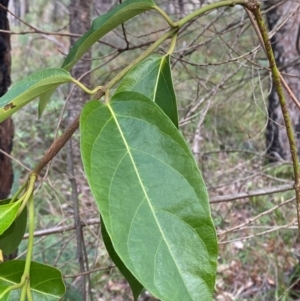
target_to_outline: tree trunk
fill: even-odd
[[[184,7],[184,3],[183,0],[178,0],[179,14],[181,18],[184,16],[184,11],[185,11]]]
[[[24,14],[28,14],[30,12],[29,7],[30,9],[29,0],[22,0],[24,1],[23,5],[24,3]]]
[[[0,33],[0,96],[3,96],[6,92],[11,82],[10,75],[11,64],[10,49],[10,35],[6,33]],[[1,152],[0,153],[0,200],[7,198],[10,193],[13,181],[13,171],[11,162],[10,158]],[[7,118],[4,122],[0,123],[0,150],[4,151],[5,153],[10,154],[12,149],[14,130],[13,122],[11,118]],[[7,17],[7,13],[5,9],[0,8],[0,29],[9,30],[9,25]],[[15,253],[4,257],[4,260],[13,259],[17,254],[17,250]],[[3,6],[8,7],[8,0],[0,0],[0,2]]]
[[[13,0],[13,7],[14,7],[13,11],[15,15],[19,18],[23,17],[21,15],[21,1],[19,0]],[[20,22],[17,18],[13,18],[13,24],[16,26],[20,26]]]
[[[0,33],[0,96],[3,96],[6,92],[11,82],[10,75],[11,60],[10,53],[10,35],[6,33]],[[13,180],[13,172],[12,168],[11,159],[7,156],[1,152],[0,155],[0,199],[7,198],[10,192]],[[0,124],[0,149],[6,153],[10,154],[12,149],[13,137],[14,130],[13,123],[11,117]],[[0,8],[0,29],[9,30],[9,25],[6,11]],[[0,3],[6,7],[8,6],[8,0],[0,0]]]
[[[283,76],[289,86],[295,95],[299,98],[300,92],[300,80],[299,82],[300,72],[299,59],[300,55],[298,50],[300,49],[299,40],[300,11],[298,10],[281,28],[277,30],[271,41],[276,61],[281,72],[283,72]],[[275,87],[273,85],[269,96],[268,111],[268,120],[266,136],[267,148],[267,152],[270,162],[275,162],[279,160],[291,160],[291,156],[284,121]],[[280,24],[293,12],[298,8],[300,2],[294,1],[283,1],[282,4],[271,9],[267,14],[267,22],[270,30],[275,29]],[[289,96],[285,93],[289,112],[295,132],[298,154],[300,153],[300,112]],[[267,1],[266,4],[270,6],[275,1]]]

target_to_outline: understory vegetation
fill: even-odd
[[[172,75],[177,98],[180,131],[187,141],[199,166],[208,190],[213,220],[218,234],[219,252],[214,300],[222,301],[237,300],[291,300],[287,291],[294,280],[293,269],[298,262],[297,216],[293,186],[294,179],[292,165],[287,162],[267,164],[265,134],[267,119],[267,99],[270,88],[270,77],[266,56],[243,8],[236,6],[218,9],[189,23],[178,36],[176,46],[171,58]],[[35,196],[36,226],[33,260],[54,266],[61,270],[67,286],[67,292],[63,300],[80,300],[76,246],[76,234],[74,230],[74,212],[66,152],[64,148],[44,171]],[[68,18],[57,18],[52,20],[52,2],[44,0],[42,4],[35,6],[22,19],[41,31],[29,34],[33,29],[21,22],[17,24],[11,15],[12,80],[14,84],[37,70],[60,65],[69,51],[69,36],[52,34],[68,31]],[[70,84],[62,86],[56,91],[44,112],[42,120],[37,118],[38,102],[32,102],[14,115],[15,132],[13,152],[15,177],[11,196],[24,181],[56,137],[64,133],[66,116],[65,103],[79,88],[70,89]],[[108,255],[101,237],[99,215],[84,173],[80,155],[74,156],[78,195],[80,202],[80,215],[84,240],[84,256],[90,270],[98,270],[88,276],[90,294],[97,300],[133,300],[129,286]],[[92,87],[105,84],[161,36],[168,25],[155,11],[149,11],[118,27],[92,47]],[[24,258],[28,242],[25,238],[19,248],[19,258]],[[169,41],[154,52],[163,56],[168,51]],[[79,150],[79,131],[74,134],[73,148]],[[63,14],[68,14],[68,0],[60,2]],[[145,291],[138,300],[157,300]],[[175,10],[168,13],[173,20],[178,20],[181,12]],[[281,192],[267,193],[271,188],[285,185]],[[249,197],[236,196],[236,194],[257,192]],[[168,7],[167,3],[156,1],[163,7]],[[193,7],[187,7],[184,15]],[[265,190],[264,195],[259,195],[261,190]]]

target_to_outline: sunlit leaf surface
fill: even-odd
[[[133,91],[138,92],[148,97],[159,105],[159,106],[178,128],[178,117],[176,99],[172,78],[170,64],[170,57],[168,54],[167,56],[153,57],[148,58],[140,63],[131,70],[124,78],[116,91],[116,93],[124,91]]]
[[[154,102],[139,93],[133,92],[117,93],[107,105],[94,100],[85,106],[81,118],[81,151],[87,177],[115,251],[132,274],[155,296],[162,300],[178,301],[187,300],[211,300],[215,281],[217,253],[217,243],[215,230],[211,217],[206,187],[192,155],[185,141],[175,126]]]

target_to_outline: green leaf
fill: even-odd
[[[95,43],[100,39],[106,34],[121,24],[134,17],[135,16],[153,8],[156,4],[151,0],[128,0],[124,1],[109,12],[105,14],[100,16],[94,20],[90,29],[83,36],[79,38],[73,46],[62,65],[63,69],[70,70],[76,63],[91,47]]]
[[[40,95],[39,99],[38,112],[38,116],[40,119],[51,97],[56,89],[56,87],[55,87]]]
[[[128,282],[131,288],[134,298],[135,301],[137,300],[140,294],[143,289],[143,287],[140,283],[132,274],[127,268],[122,261],[118,255],[115,251],[110,238],[107,232],[104,224],[102,218],[101,219],[101,227],[102,237],[106,248],[110,257],[115,264],[126,279]]]
[[[66,70],[58,68],[53,68],[47,69],[37,72],[25,78],[21,81],[12,87],[5,95],[0,98],[0,123],[24,106],[34,99],[48,91],[55,88],[60,85],[72,81],[72,77],[70,75]]]
[[[0,234],[1,236],[4,232],[6,230],[11,226],[15,219],[19,208],[20,206],[20,202],[8,203],[6,203],[10,200],[4,200],[0,202]]]
[[[131,70],[123,79],[115,93],[126,91],[133,91],[138,92],[148,97],[159,105],[159,106],[175,125],[178,129],[178,117],[176,97],[175,95],[170,65],[170,55],[159,57],[150,57],[140,63]]]
[[[41,300],[54,301],[59,300],[65,293],[65,286],[63,282],[61,272],[57,269],[53,267],[39,263],[35,262],[31,262],[30,273],[30,283],[33,300]],[[19,301],[21,289],[11,291],[8,295],[3,296],[5,290],[10,286],[20,283],[21,279],[24,269],[25,265],[25,261],[21,260],[11,260],[0,264],[0,300],[15,301]]]
[[[217,256],[217,242],[215,229],[211,218],[207,192],[204,182],[192,154],[183,138],[175,126],[156,104],[146,97],[136,92],[117,93],[107,105],[94,100],[85,105],[81,117],[80,125],[81,133],[81,150],[84,166],[89,183],[115,251],[129,270],[147,290],[163,301],[212,300],[215,280]]]
[[[25,207],[21,213],[14,221],[4,232],[0,237],[0,250],[2,250],[3,254],[8,255],[14,252],[18,247],[23,238],[26,229],[27,217],[27,207]],[[0,204],[5,204],[9,203],[10,199],[2,200]]]

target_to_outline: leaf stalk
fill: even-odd
[[[166,21],[171,27],[176,27],[175,23],[171,20],[171,19],[160,7],[156,6],[152,8],[155,9],[159,14],[163,16],[163,17]]]
[[[85,92],[90,95],[93,95],[97,93],[97,92],[103,88],[103,86],[98,86],[92,90],[89,89],[79,81],[73,78],[72,77],[72,82],[76,84],[78,86]]]
[[[178,33],[179,32],[175,32],[173,36],[172,35],[172,39],[171,44],[167,53],[166,56],[168,55],[172,55],[172,54],[174,51],[176,44]]]

